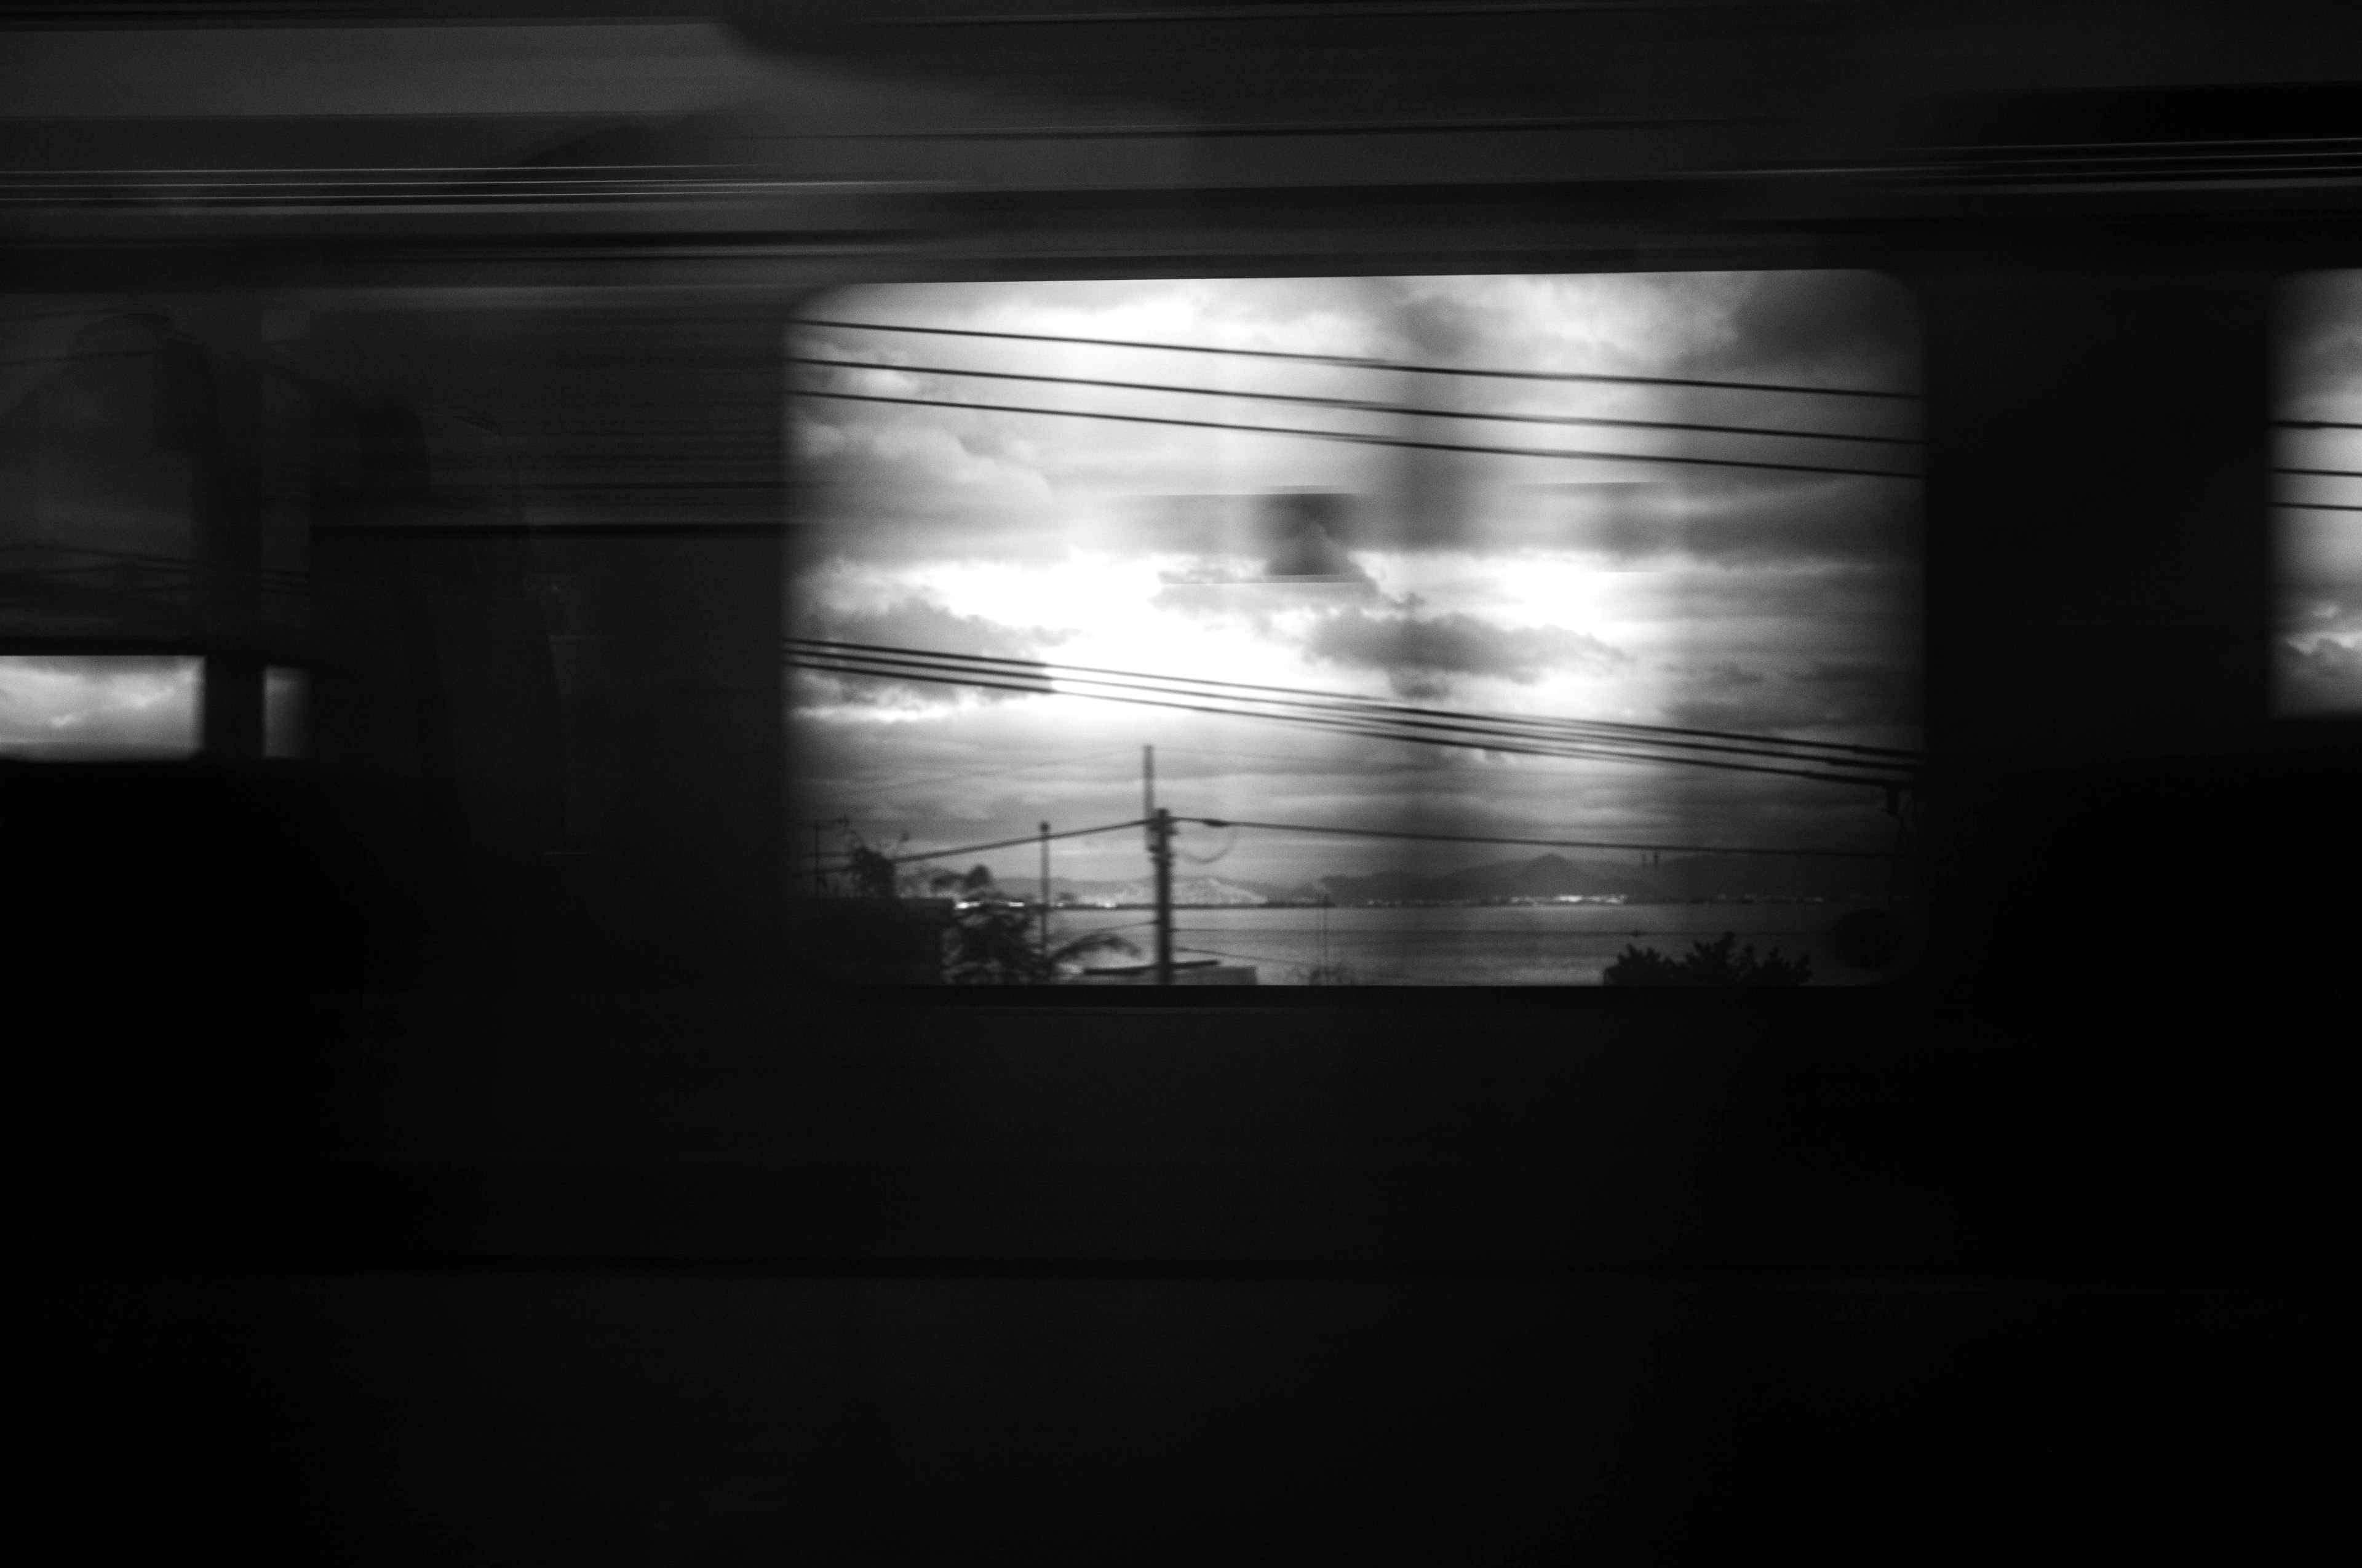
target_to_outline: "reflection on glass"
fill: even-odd
[[[187,628],[198,600],[194,541],[195,449],[201,444],[203,401],[196,379],[160,318],[138,315],[101,315],[87,321],[36,319],[0,330],[8,372],[0,388],[0,630],[36,635],[169,634]]]
[[[38,657],[0,657],[0,756],[30,760],[144,760],[193,756],[201,744],[201,659],[182,657],[109,656]]]
[[[2315,274],[2291,282],[2284,290],[2275,485],[2279,602],[2275,643],[2276,705],[2283,714],[2362,712],[2362,479],[2340,470],[2362,470],[2362,271]]]
[[[1867,274],[1747,274],[918,285],[844,293],[812,305],[789,340],[800,533],[789,651],[802,889],[842,907],[824,924],[851,974],[924,978],[940,936],[943,978],[1127,984],[1153,978],[1153,874],[1141,821],[1151,799],[1175,817],[1174,982],[1596,983],[1634,939],[1684,960],[1696,939],[1816,954],[1815,980],[1861,978],[1820,936],[1846,907],[1892,897],[1899,802],[1918,737],[1915,325],[1906,298]],[[881,921],[887,895],[940,932],[849,937],[853,897]]]
[[[306,755],[306,730],[307,675],[301,669],[271,666],[265,672],[264,706],[264,755],[267,758],[299,759]]]

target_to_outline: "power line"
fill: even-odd
[[[1667,756],[1560,743],[1547,748],[1491,739],[1478,740],[1386,730],[1373,722],[1357,723],[1304,715],[1218,707],[1162,699],[1100,692],[1060,693],[1043,675],[1033,686],[987,679],[982,674],[948,670],[897,668],[895,661],[877,660],[889,666],[881,669],[820,662],[813,656],[790,653],[785,661],[791,667],[830,673],[1002,690],[1035,695],[1072,695],[1230,717],[1263,718],[1370,738],[1501,753],[1630,762],[1683,763],[1690,766],[1884,789],[1898,782],[1891,778],[1863,777],[1713,760],[1686,756]]]
[[[855,668],[833,672],[972,685],[1046,695],[1073,695],[1251,717],[1267,717],[1385,738],[1455,745],[1485,750],[1518,751],[1524,748],[1490,740],[1447,740],[1447,734],[1538,739],[1557,748],[1534,755],[1608,757],[1625,760],[1669,761],[1749,771],[1786,772],[1713,761],[1689,755],[1664,756],[1637,749],[1636,743],[1617,737],[1557,736],[1540,725],[1521,725],[1516,722],[1466,722],[1398,717],[1344,709],[1339,704],[1293,703],[1313,711],[1310,714],[1234,708],[1207,708],[1098,691],[1063,691],[1054,685],[1019,686],[978,679],[957,668],[908,658],[839,655],[825,656],[855,662]],[[1723,746],[1690,742],[1647,742],[1682,754],[1703,750],[1827,766],[1852,761],[1749,747]],[[1167,686],[1138,686],[1124,682],[1087,679],[1084,683],[1192,697],[1206,695]],[[1045,671],[1029,678],[1037,680],[1075,679]],[[1341,718],[1315,717],[1323,711],[1344,712]],[[1231,699],[1276,704],[1285,699]],[[1796,774],[1812,778],[1840,777],[1824,774]],[[807,664],[800,668],[834,668]]]
[[[930,657],[967,662],[1018,666],[1051,671],[1070,670],[1090,675],[1214,687],[1245,692],[1263,692],[1356,704],[1382,713],[1406,713],[1441,717],[1479,717],[1507,721],[1518,716],[1502,714],[1477,714],[1424,708],[1356,694],[1202,678],[1157,676],[1150,673],[978,655],[936,654]],[[1642,739],[1661,734],[1704,737],[1772,745],[1916,759],[1919,754],[1903,749],[1844,743],[1801,740],[1691,727],[1650,725],[1626,721],[1537,719],[1518,721],[1580,729],[1589,728],[1627,733]],[[829,646],[887,654],[922,654],[929,651],[882,645],[836,643]],[[792,639],[789,641],[820,644],[820,639]]]
[[[1287,764],[1292,771],[1299,773],[1307,769],[1334,767],[1333,760],[1320,756],[1244,751],[1234,748],[1220,748],[1173,745],[1160,741],[1157,747],[1160,756],[1167,753],[1234,757]],[[1419,763],[1397,765],[1407,767],[1418,767]]]
[[[1210,818],[1178,818],[1175,820],[1219,828],[1240,828],[1368,838],[1542,847],[1598,849],[1710,855],[1778,856],[1831,858],[1889,859],[1892,852],[1804,848],[1738,847],[1430,834],[1418,832],[1249,822]]]
[[[1124,381],[929,366],[898,365],[790,355],[788,363],[819,367],[975,378],[1166,393],[1243,399],[1402,416],[1551,425],[1671,430],[1896,445],[1924,445],[1921,438],[1672,421],[1510,413],[1487,413],[1385,403],[1366,400]]]
[[[816,663],[790,653],[787,661],[790,666],[837,674],[969,686],[1041,695],[1073,695],[1226,716],[1264,718],[1371,738],[1536,756],[1667,763],[1886,787],[1895,779],[1763,767],[1643,750],[1631,741],[1560,737],[1471,724],[1427,723],[1388,718],[1382,714],[1340,718],[1187,702],[1101,691],[1060,691],[1045,672],[1030,677],[1040,685],[987,679],[982,674],[911,661],[829,655],[852,665]],[[1718,748],[1783,761],[1837,766],[1843,760],[1761,750]],[[1504,734],[1527,735],[1543,745],[1524,745],[1498,738]],[[1452,734],[1432,734],[1432,730],[1477,734],[1486,738],[1466,740]]]
[[[1169,426],[1224,430],[1282,436],[1293,436],[1398,448],[1555,458],[1655,463],[1915,480],[1924,476],[1912,473],[1820,465],[1691,457],[1508,447],[1462,443],[1436,442],[1307,428],[1264,426],[1238,423],[979,403],[966,403],[838,392],[807,391],[797,395],[835,400],[977,412],[1003,412]]]
[[[2280,508],[2344,512],[2362,512],[2362,505],[2279,501],[2269,503]]]
[[[1805,740],[1696,728],[1642,724],[1631,722],[1538,718],[1424,708],[1356,694],[1202,678],[1161,676],[1149,673],[994,656],[960,654],[891,646],[790,637],[786,642],[834,655],[835,650],[947,664],[999,666],[1041,678],[1065,678],[1065,673],[1149,683],[1148,690],[1209,687],[1242,693],[1248,701],[1309,700],[1319,705],[1348,706],[1379,716],[1412,715],[1423,718],[1476,720],[1577,734],[1596,731],[1650,744],[1683,744],[1655,739],[1664,735],[1740,742],[1758,751],[1779,747],[1781,755],[1816,751],[1916,760],[1919,754],[1906,750],[1854,744]]]
[[[1367,358],[1045,334],[959,329],[809,317],[798,319],[797,325],[948,337],[1072,344],[1259,359],[1413,373],[1540,381],[1680,386],[1705,389],[1919,401],[1921,394],[1861,389],[1595,373],[1534,371],[1416,364]]]

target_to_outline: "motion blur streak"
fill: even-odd
[[[2362,884],[2361,6],[2317,0],[0,0],[0,886],[8,900],[10,1185],[27,1562],[173,1562],[215,1540],[248,1564],[1274,1563],[2016,1560],[2035,1540],[2081,1560],[2290,1561],[2345,1532],[2353,1409],[2353,897]],[[1907,789],[1680,768],[1655,832],[1586,782],[1632,763],[1437,751],[1289,723],[1168,737],[1178,711],[904,679],[1028,657],[1232,692],[1263,682],[1532,723],[1617,715],[1542,700],[1544,672],[1636,692],[1619,723],[1918,752]],[[1065,604],[1010,623],[877,590],[925,544],[930,583],[1038,592],[1027,476],[1190,441],[1233,468],[1156,484],[1139,522],[1226,559],[1142,591],[1168,622],[1326,613],[1301,677],[1060,645]],[[1337,311],[1242,312],[1231,347],[1652,381],[1549,384],[1145,350],[1172,322],[995,319],[997,300],[1216,284],[1299,303],[1426,279],[1552,328],[1468,352],[1464,315],[1368,311],[1390,341],[1341,343]],[[1676,558],[1688,624],[1855,641],[1788,679],[1733,657],[1669,675],[1540,557],[1577,525],[1595,576],[1645,606]],[[1760,867],[1732,900],[1633,906],[1539,886],[1585,844],[1618,844],[1631,890]],[[1418,448],[933,406],[935,398],[1124,412],[1398,434]],[[1912,470],[1910,480],[1463,453],[1532,444]],[[1642,302],[1661,356],[1620,365],[1584,311],[1509,307],[1591,286]],[[1036,984],[1141,933],[1177,864],[1176,961]],[[1860,910],[1794,902],[1804,857],[1680,850],[1846,848]],[[1429,815],[1298,797],[1329,753]],[[1263,856],[1346,877],[1302,900],[1234,901]],[[1276,468],[1363,463],[1364,509]],[[882,898],[932,845],[967,851],[911,898]],[[1463,414],[1652,421],[1572,435]],[[1123,601],[1078,574],[1067,598],[1121,633]],[[1518,780],[1523,821],[1493,815],[1466,778]],[[833,770],[812,724],[866,724]],[[1030,748],[994,727],[1064,702]],[[1514,499],[1460,482],[1526,464]],[[1353,990],[1394,947],[1405,986]],[[1699,382],[1886,390],[1848,399]]]

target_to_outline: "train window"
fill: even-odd
[[[306,754],[305,737],[308,682],[304,670],[273,666],[265,670],[263,753],[266,758],[298,759]]]
[[[27,760],[160,760],[192,756],[201,742],[202,660],[186,657],[124,656],[0,656],[0,756]]]
[[[2275,491],[2279,599],[2275,633],[2276,710],[2287,715],[2362,712],[2362,271],[2312,274],[2287,284],[2282,298],[2282,346],[2276,423]]]
[[[805,952],[825,973],[876,979],[1086,984],[1536,984],[1863,981],[1891,971],[1919,734],[1916,322],[1906,295],[1869,273],[1750,273],[899,285],[833,293],[808,304],[789,334],[795,531],[788,664]]]

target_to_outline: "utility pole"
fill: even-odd
[[[1173,824],[1169,811],[1155,810],[1150,821],[1151,850],[1154,871],[1155,901],[1154,935],[1155,983],[1160,986],[1173,985],[1173,913],[1172,909]]]
[[[1043,957],[1046,966],[1050,958],[1050,927],[1051,889],[1049,840],[1050,825],[1046,821],[1040,823],[1040,937]]]

